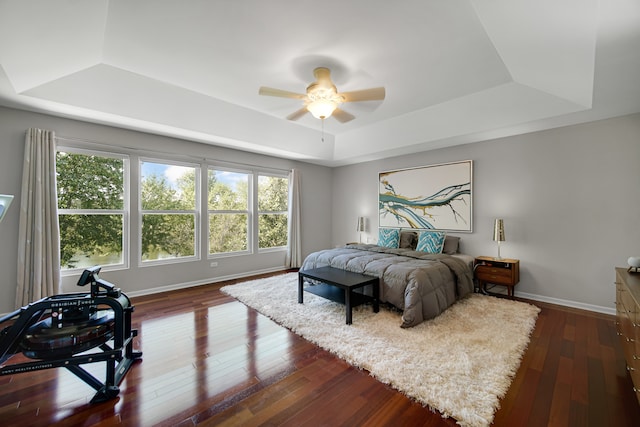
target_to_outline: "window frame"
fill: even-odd
[[[130,156],[126,154],[114,152],[83,148],[66,145],[58,145],[56,148],[56,157],[59,152],[89,156],[103,157],[114,159],[119,159],[123,161],[123,186],[122,190],[123,204],[123,209],[69,209],[57,207],[57,214],[59,219],[61,215],[103,215],[107,214],[122,215],[122,262],[117,264],[109,264],[101,265],[101,271],[112,271],[129,269],[130,265],[130,215],[131,211],[130,206]],[[73,276],[83,271],[87,267],[64,268],[60,265],[60,273],[61,277]],[[57,184],[56,182],[56,197],[58,206]],[[58,173],[57,162],[56,164],[56,174]]]
[[[289,230],[289,198],[290,178],[288,173],[281,173],[263,170],[255,172],[255,198],[254,203],[256,215],[255,228],[255,242],[258,253],[262,253],[282,251],[286,251],[288,246],[289,238],[288,234]],[[279,178],[285,179],[287,182],[287,209],[284,211],[263,211],[259,210],[259,182],[260,176]],[[259,241],[260,240],[259,236],[260,230],[259,221],[260,215],[267,215],[270,214],[282,214],[286,215],[287,221],[287,226],[286,230],[287,234],[287,243],[282,246],[277,246],[265,248],[260,248]]]
[[[218,165],[209,163],[207,166],[207,175],[206,180],[207,184],[206,199],[205,203],[207,215],[206,227],[207,253],[208,259],[214,259],[237,256],[248,255],[254,253],[254,236],[258,234],[254,229],[254,211],[253,207],[254,191],[254,180],[255,172],[251,170]],[[235,173],[247,175],[247,181],[248,189],[246,210],[226,210],[209,209],[209,188],[208,184],[210,171],[215,171]],[[223,252],[210,253],[210,238],[211,216],[215,214],[247,214],[247,249],[239,251]]]
[[[180,263],[192,262],[201,260],[200,240],[201,214],[201,164],[148,156],[139,156],[138,159],[137,189],[138,193],[138,237],[138,246],[137,263],[140,268]],[[143,187],[142,174],[142,163],[152,163],[170,166],[190,167],[194,168],[195,178],[195,202],[193,210],[143,210],[142,205],[142,191]],[[179,257],[150,260],[143,260],[143,250],[142,246],[143,234],[143,219],[144,215],[184,215],[187,214],[193,214],[194,218],[194,255]]]

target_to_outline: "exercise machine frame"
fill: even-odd
[[[0,328],[3,323],[14,321],[11,325],[0,331],[0,376],[63,367],[67,369],[97,391],[90,403],[104,402],[116,397],[119,393],[119,385],[134,362],[142,357],[142,352],[133,351],[133,338],[137,336],[137,331],[131,328],[131,314],[134,309],[128,297],[112,284],[98,277],[99,267],[94,267],[85,271],[77,284],[81,286],[91,284],[91,291],[87,293],[74,293],[58,295],[41,299],[0,318]],[[40,358],[34,361],[4,365],[5,361],[21,351],[20,344],[30,327],[49,315],[55,316],[65,310],[73,309],[82,310],[95,309],[106,306],[113,310],[113,337],[93,348],[80,353],[61,357],[56,356]],[[101,381],[84,369],[82,364],[106,362],[105,382]],[[108,344],[113,340],[113,346]]]

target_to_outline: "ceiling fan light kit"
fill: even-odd
[[[316,81],[307,86],[305,95],[278,89],[266,87],[261,87],[259,91],[260,95],[300,99],[304,100],[304,107],[286,117],[289,120],[297,120],[303,116],[306,112],[310,112],[315,118],[323,120],[333,115],[339,122],[344,123],[350,121],[356,117],[347,112],[338,108],[342,103],[349,102],[384,100],[385,96],[385,91],[382,87],[343,93],[338,93],[337,89],[331,80],[330,75],[330,69],[323,67],[319,67],[314,70],[314,75]]]
[[[337,104],[329,100],[321,99],[314,101],[307,105],[307,109],[315,118],[320,119],[324,119],[330,117],[333,112],[337,107]]]

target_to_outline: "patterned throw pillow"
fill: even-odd
[[[392,248],[398,248],[399,242],[400,230],[393,228],[380,228],[379,231],[378,246],[382,246]]]
[[[443,248],[446,235],[446,232],[432,231],[422,231],[419,235],[417,244],[416,251],[420,251],[424,252],[437,254],[442,253]]]

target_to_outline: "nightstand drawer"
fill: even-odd
[[[506,277],[511,277],[513,271],[509,268],[503,268],[491,266],[483,265],[478,265],[476,268],[476,274],[481,275],[501,276]]]
[[[507,284],[512,284],[513,280],[511,270],[491,268],[482,268],[478,267],[476,271],[476,277],[478,280],[485,281],[490,283]]]

